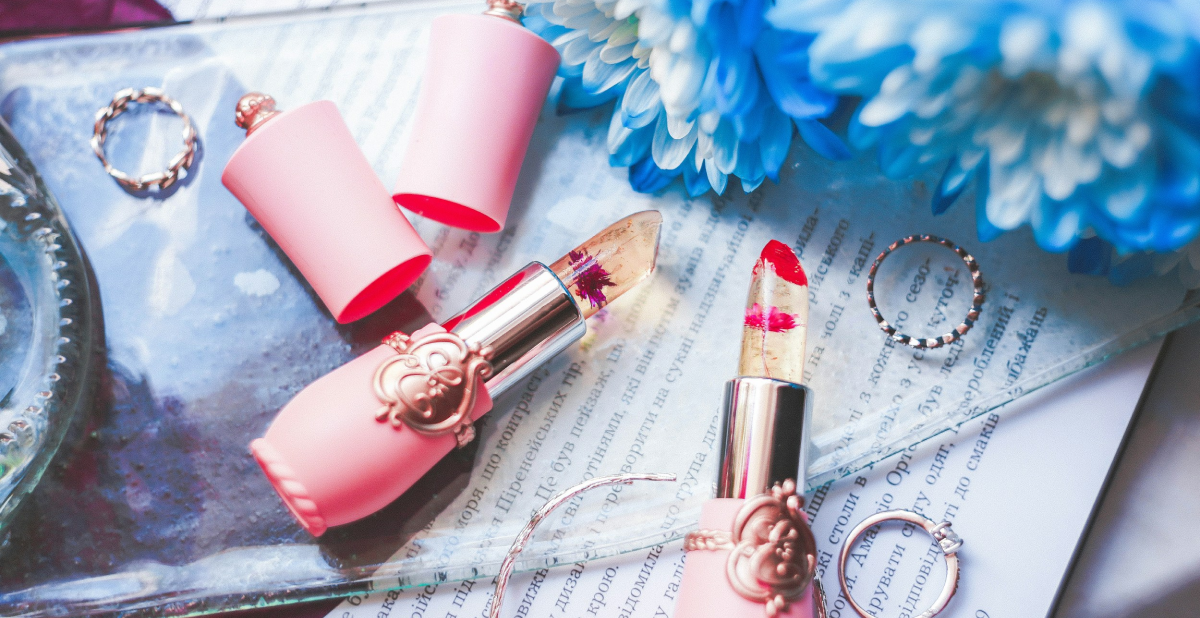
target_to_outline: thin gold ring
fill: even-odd
[[[977,261],[971,254],[955,243],[945,238],[924,234],[905,237],[894,242],[882,251],[872,264],[866,281],[867,291],[867,300],[872,314],[882,330],[896,342],[918,349],[933,349],[952,343],[967,333],[978,320],[985,298],[983,277]],[[949,332],[938,337],[929,338],[913,337],[900,331],[883,317],[877,305],[874,292],[875,277],[882,262],[897,249],[908,243],[927,242],[941,245],[954,251],[967,266],[971,275],[973,288],[972,305],[962,323]]]
[[[852,608],[863,618],[876,618],[875,614],[870,613],[856,602],[851,594],[845,572],[851,549],[857,539],[869,529],[887,521],[902,521],[918,525],[931,535],[946,560],[947,568],[946,581],[938,597],[930,608],[919,614],[916,614],[917,618],[932,618],[945,609],[957,591],[960,567],[958,553],[964,541],[952,530],[949,520],[938,523],[918,513],[901,509],[897,509],[874,514],[861,521],[848,535],[842,547],[839,559],[838,580],[844,596]]]

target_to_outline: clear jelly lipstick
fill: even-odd
[[[657,211],[643,211],[620,220],[574,249],[549,267],[534,261],[443,325],[431,324],[411,334],[393,333],[378,347],[312,383],[282,409],[264,436],[250,443],[252,453],[293,515],[313,536],[320,536],[328,527],[352,522],[375,512],[395,500],[453,448],[467,444],[474,436],[472,423],[492,408],[493,399],[586,333],[585,319],[649,276],[655,268],[661,217]]]
[[[755,266],[745,315],[738,377],[728,382],[725,391],[722,446],[716,498],[703,504],[699,530],[689,533],[684,543],[688,554],[676,615],[692,618],[748,618],[756,616],[812,617],[811,583],[816,565],[816,544],[802,509],[795,479],[804,479],[811,403],[810,389],[799,384],[803,371],[808,312],[807,278],[795,254],[785,245],[773,240],[765,246]]]

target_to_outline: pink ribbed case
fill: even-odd
[[[422,273],[431,260],[432,253],[394,203],[359,148],[333,102],[319,100],[268,119],[248,136],[230,159],[222,176],[222,183],[245,205],[301,272],[339,323],[347,323],[368,315],[399,295]]]
[[[452,15],[439,17],[433,22],[426,67],[413,121],[410,140],[392,196],[397,203],[416,213],[453,226],[481,232],[496,232],[504,227],[517,179],[539,114],[559,64],[559,54],[550,44],[519,24],[491,15]]]
[[[252,441],[249,448],[279,495],[300,524],[314,536],[322,535],[328,527],[352,522],[378,511],[408,490],[413,484],[456,446],[455,435],[428,436],[417,432],[406,425],[397,426],[376,420],[376,411],[383,405],[373,391],[372,380],[380,363],[397,354],[395,350],[383,344],[307,386],[281,410],[263,438]],[[481,384],[471,418],[476,420],[492,408],[491,398]],[[412,334],[414,339],[446,329],[433,323]]]

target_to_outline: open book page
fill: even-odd
[[[936,521],[949,520],[965,542],[958,555],[962,564],[958,593],[944,615],[953,618],[1035,617],[1048,615],[1154,363],[1160,343],[1149,344],[1013,404],[1002,419],[993,416],[967,426],[940,443],[927,443],[856,477],[843,479],[810,495],[807,508],[818,544],[819,576],[826,590],[829,617],[855,617],[838,587],[836,560],[848,531],[866,516],[881,510],[901,508],[917,511]],[[522,574],[511,579],[502,616],[534,616],[552,618],[647,618],[672,616],[685,557],[681,543],[675,542],[622,556]],[[938,548],[923,531],[901,523],[886,524],[872,540],[856,544],[846,572],[856,601],[881,616],[914,617],[930,605],[945,581],[945,565]],[[420,616],[426,618],[486,617],[493,593],[493,577],[400,591],[376,592],[347,599],[328,615],[332,618],[373,618]]]

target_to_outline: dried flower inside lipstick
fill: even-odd
[[[783,312],[776,307],[772,306],[765,311],[759,303],[755,302],[746,311],[744,325],[749,328],[771,332],[784,332],[794,329],[797,325],[797,315]]]
[[[807,278],[794,252],[781,242],[771,240],[763,249],[755,266],[745,313],[739,374],[743,376],[764,377],[796,383],[802,383],[808,314],[808,301]]]
[[[607,298],[604,292],[605,288],[614,286],[609,274],[599,262],[584,250],[572,250],[567,257],[573,270],[577,274],[572,284],[574,288],[573,293],[576,297],[587,300],[591,307],[600,308],[607,304]]]
[[[662,217],[658,211],[643,211],[629,216],[609,226],[552,264],[550,268],[564,283],[586,318],[592,315],[650,275],[655,268]]]

